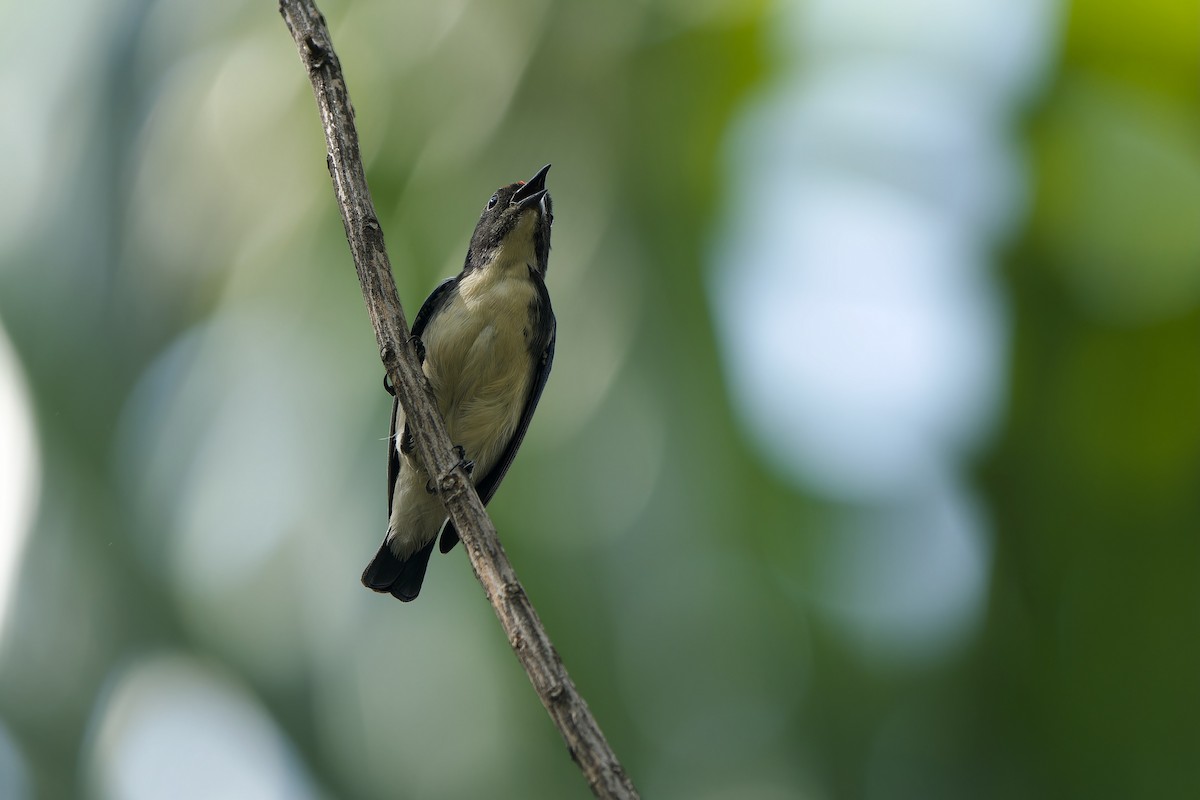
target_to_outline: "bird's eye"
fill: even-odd
[[[493,209],[497,205],[498,201],[498,194],[493,194],[488,202],[487,207],[488,210]]]

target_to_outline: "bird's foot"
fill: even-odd
[[[468,476],[472,475],[475,464],[472,460],[467,459],[464,447],[461,445],[455,445],[453,449],[459,460],[459,466],[461,466]]]
[[[419,336],[411,335],[408,340],[415,350],[419,363],[424,363],[426,356],[426,349],[422,340]]]

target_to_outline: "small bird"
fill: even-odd
[[[484,505],[490,501],[516,455],[548,378],[554,356],[556,323],[545,283],[553,218],[551,197],[544,184],[550,165],[546,165],[529,180],[503,186],[490,197],[474,230],[462,272],[437,286],[419,310],[412,328],[423,369],[452,441],[456,443]],[[415,452],[400,403],[394,400],[388,444],[389,525],[383,543],[361,576],[364,586],[407,602],[417,598],[439,530],[441,553],[449,552],[459,538]]]

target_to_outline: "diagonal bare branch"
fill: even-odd
[[[312,0],[279,0],[280,11],[292,35],[311,80],[327,142],[328,166],[369,316],[380,348],[380,355],[405,414],[418,451],[461,538],[474,571],[496,613],[514,651],[595,796],[603,798],[637,799],[638,794],[569,676],[503,550],[494,527],[454,451],[424,377],[415,351],[409,342],[409,330],[396,289],[381,230],[367,185],[347,88],[325,21]]]

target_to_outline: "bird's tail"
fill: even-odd
[[[364,571],[361,578],[363,585],[379,593],[389,593],[401,601],[408,602],[416,598],[420,592],[432,550],[436,541],[436,536],[419,550],[402,559],[393,554],[387,541],[383,543]]]

